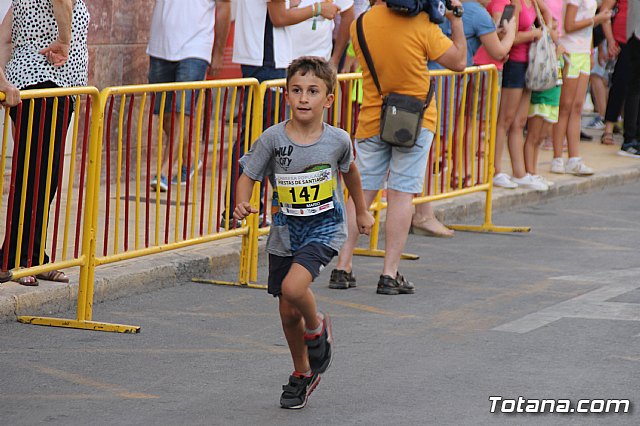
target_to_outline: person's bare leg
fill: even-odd
[[[293,263],[282,283],[282,299],[297,309],[303,317],[306,329],[316,329],[320,324],[317,314],[315,297],[309,287],[312,281],[312,275],[306,268],[299,264]]]
[[[422,203],[415,206],[415,212],[412,217],[412,227],[425,231],[428,235],[437,236],[449,237],[454,235],[454,231],[448,228],[437,219],[433,210],[432,204],[429,202],[426,203]]]
[[[307,348],[304,342],[304,333],[305,323],[302,315],[298,309],[290,303],[279,296],[279,310],[283,329],[293,361],[295,371],[303,373],[310,371],[310,367],[308,359]]]
[[[562,158],[562,149],[564,141],[567,136],[567,129],[570,116],[577,87],[578,79],[566,77],[566,71],[568,67],[565,67],[565,73],[561,92],[558,121],[553,128],[553,158]],[[578,133],[578,138],[580,137]]]
[[[360,234],[357,227],[355,210],[355,206],[352,199],[350,197],[347,201],[346,205],[348,229],[348,236],[342,248],[339,253],[337,260],[336,269],[351,272],[352,270],[352,264],[353,252],[357,245]],[[377,194],[378,190],[364,190],[365,203],[370,206]]]
[[[526,124],[531,92],[528,90],[523,90],[517,109],[516,115],[508,133],[508,147],[512,166],[513,176],[517,178],[521,178],[525,176],[524,143],[524,128]]]
[[[542,141],[542,134],[544,123],[544,119],[539,116],[533,116],[528,119],[527,131],[527,135],[524,146],[524,160],[527,173],[533,175],[537,174],[538,149]]]
[[[604,117],[606,110],[607,96],[608,90],[603,78],[597,75],[593,74],[590,77],[590,82],[592,98],[596,111],[599,117]]]
[[[522,94],[523,89],[511,88],[503,88],[501,95],[498,115],[497,120],[495,146],[495,163],[494,161],[495,174],[502,172],[502,159],[507,141],[507,136],[515,118]]]
[[[411,224],[412,210],[412,202],[413,194],[398,191],[391,189],[387,189],[387,219],[385,222],[385,253],[383,271],[383,275],[387,275],[392,277],[396,276],[402,252],[405,246]]]
[[[163,126],[165,142],[163,145],[163,155],[161,173],[170,181],[172,177],[169,174],[169,168],[170,156],[169,158],[171,143],[171,116],[170,113],[164,116]],[[173,126],[173,143],[172,147],[173,151],[171,154],[171,158],[173,165],[171,172],[172,176],[178,173],[177,169],[179,148],[179,132],[180,126],[178,113],[175,115]]]
[[[579,151],[581,124],[581,116],[589,78],[586,74],[581,73],[576,82],[575,95],[572,104],[567,129],[568,154],[570,158],[580,156]]]

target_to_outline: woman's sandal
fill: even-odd
[[[614,145],[615,143],[613,136],[613,133],[606,132],[602,134],[600,142],[604,145]]]
[[[42,273],[36,275],[36,278],[43,280],[56,282],[69,283],[69,278],[64,272],[57,270],[53,270]]]
[[[445,238],[452,238],[454,235],[454,231],[446,227],[446,226],[439,222],[437,218],[433,217],[429,217],[421,220],[421,221],[412,222],[412,232],[417,235],[421,235],[434,237]]]
[[[22,277],[13,279],[13,281],[21,285],[26,286],[38,286],[39,284],[38,280],[32,275]]]

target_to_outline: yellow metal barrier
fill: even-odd
[[[71,261],[51,263],[45,266],[16,271],[13,276],[18,277],[53,269],[81,265],[77,316],[75,320],[54,318],[20,317],[20,321],[35,324],[120,332],[138,332],[140,327],[94,322],[92,318],[95,272],[97,266],[211,241],[242,236],[242,259],[237,284],[248,285],[251,243],[255,227],[244,224],[240,229],[221,217],[223,211],[231,213],[230,199],[233,150],[242,133],[239,121],[248,122],[252,114],[250,109],[259,84],[254,78],[184,83],[115,87],[107,88],[100,93],[94,88],[82,89],[91,93],[91,141],[89,145],[87,174],[82,236],[83,255]],[[177,156],[177,171],[170,170],[169,176],[175,175],[175,182],[168,182],[166,195],[159,184],[151,191],[153,177],[161,167],[163,147],[176,155],[182,151],[183,145],[188,151],[184,173],[182,156]],[[246,131],[242,143],[248,148],[251,131]],[[54,92],[72,95],[80,93],[79,89]],[[169,125],[167,142],[162,130],[165,122]],[[192,114],[188,115],[179,105],[189,105]],[[74,133],[72,153],[76,151],[77,133]],[[157,99],[159,115],[154,114]],[[150,221],[155,216],[155,227]],[[89,119],[85,123],[88,133]]]
[[[3,212],[6,216],[5,241],[10,240],[12,216],[18,219],[18,227],[16,247],[9,243],[9,247],[16,259],[15,264],[2,266],[13,268],[10,272],[13,279],[79,266],[80,272],[76,320],[28,316],[18,316],[18,321],[32,324],[93,329],[103,329],[104,325],[87,321],[86,312],[89,291],[86,279],[91,252],[90,237],[92,233],[89,219],[93,213],[92,194],[89,185],[84,186],[94,180],[95,166],[93,161],[97,134],[90,125],[98,108],[99,92],[93,87],[76,88],[42,89],[21,92],[22,105],[13,109],[14,114],[5,111],[0,178],[0,186],[6,181],[4,175],[11,122],[14,126],[11,188],[5,199],[4,189],[0,191],[3,195]],[[29,266],[17,269],[25,260],[20,260],[22,253],[32,253],[37,256],[37,266]],[[40,196],[41,190],[44,201],[41,208],[35,206],[33,201]],[[51,251],[50,261],[46,263],[45,246]],[[70,138],[69,158],[64,154]],[[28,247],[22,247],[24,238],[29,238]],[[17,182],[15,174],[22,175],[22,182]],[[25,223],[31,223],[30,229],[25,229]],[[48,135],[46,122],[51,123]],[[22,188],[17,194],[16,183]],[[114,323],[113,328],[121,327]],[[39,236],[40,243],[35,242]]]
[[[110,142],[113,138],[107,130],[112,116],[117,118],[116,155],[113,148],[105,149],[105,160],[112,157],[104,174],[115,174],[116,185],[107,192],[115,192],[115,206],[111,206],[106,195],[104,202],[96,202],[106,213],[104,223],[99,223],[97,216],[93,221],[97,229],[113,227],[115,232],[113,241],[109,241],[110,233],[106,231],[99,241],[103,253],[95,258],[96,266],[207,242],[242,236],[242,258],[247,258],[250,248],[252,227],[245,225],[236,229],[231,219],[233,208],[230,204],[232,187],[233,151],[242,134],[245,147],[249,145],[250,131],[241,132],[242,123],[250,122],[253,101],[259,83],[254,79],[238,79],[200,82],[114,87],[103,90],[101,100],[105,113],[105,141]],[[159,177],[164,149],[177,156],[177,170],[173,171],[170,160],[167,190],[164,194],[160,185],[148,190]],[[249,286],[248,277],[249,272],[247,262],[241,262],[237,281],[224,284]],[[129,153],[133,151],[128,138],[135,128],[137,132],[135,143],[135,172],[130,171]],[[135,176],[134,196],[130,196],[129,181]],[[141,213],[144,209],[146,216],[145,224],[141,226]],[[190,116],[179,105],[190,105]],[[153,114],[153,103],[158,103],[158,116]],[[129,203],[133,203],[134,215],[128,213]],[[133,227],[135,238],[131,241],[129,229]],[[143,141],[147,141],[147,153],[143,154]],[[120,103],[117,112],[111,106],[115,103]],[[187,151],[186,160],[178,154]],[[124,191],[124,204],[119,201]],[[139,117],[132,125],[133,115]],[[141,162],[146,158],[146,170]],[[140,201],[145,192],[145,203]],[[167,130],[165,137],[162,126]]]
[[[20,317],[19,321],[37,324],[121,332],[138,332],[140,327],[92,322],[95,270],[98,266],[220,239],[242,236],[241,260],[237,282],[224,282],[198,279],[194,281],[264,289],[264,285],[257,284],[258,238],[270,230],[265,225],[270,199],[266,182],[262,200],[259,185],[255,186],[251,203],[257,208],[261,201],[265,206],[263,216],[251,215],[239,229],[231,219],[233,208],[230,201],[234,180],[231,173],[237,166],[233,150],[239,148],[235,141],[242,141],[245,152],[265,128],[287,118],[288,109],[283,93],[284,79],[259,83],[253,79],[111,87],[98,94],[95,88],[62,89],[25,92],[23,99],[57,96],[76,96],[72,153],[76,152],[80,124],[84,123],[84,141],[90,135],[89,151],[82,151],[87,163],[85,204],[78,207],[77,226],[82,222],[82,253],[67,259],[68,230],[72,226],[70,196],[67,201],[62,259],[46,265],[11,271],[15,278],[61,268],[81,266],[76,320],[30,317]],[[497,73],[494,66],[469,68],[460,74],[443,71],[431,73],[438,79],[437,98],[439,112],[437,130],[430,154],[423,192],[413,200],[417,204],[479,192],[486,192],[485,220],[482,226],[454,225],[454,229],[488,232],[527,232],[530,228],[494,226],[491,221],[494,144],[498,94]],[[326,121],[354,135],[359,109],[353,89],[361,80],[361,74],[343,74],[338,77],[334,104],[327,114]],[[371,207],[376,220],[367,249],[357,248],[356,254],[383,256],[385,251],[377,249],[382,212],[386,207],[382,190]],[[170,160],[177,156],[177,171],[169,166],[165,194],[158,178],[162,168],[163,150],[167,150]],[[2,149],[1,194],[9,130],[5,124]],[[81,96],[86,96],[86,120],[80,120]],[[75,161],[69,167],[69,187],[73,186]],[[84,172],[81,172],[79,187],[82,194]],[[192,114],[188,114],[179,105],[188,105]],[[24,190],[20,202],[24,205]]]
[[[442,70],[429,72],[431,76],[435,77],[437,86],[436,99],[438,107],[438,117],[435,134],[429,157],[423,192],[413,199],[414,205],[485,191],[485,210],[483,225],[446,225],[453,229],[480,232],[530,232],[530,227],[495,226],[492,222],[492,200],[494,165],[495,135],[498,105],[498,77],[495,65],[476,67],[470,67],[461,73]],[[384,250],[378,249],[378,237],[382,212],[387,206],[380,191],[371,207],[376,221],[371,233],[369,248],[356,248],[355,254],[371,256],[384,256]],[[403,254],[404,259],[418,259],[417,255]]]

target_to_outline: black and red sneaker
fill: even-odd
[[[310,335],[305,332],[304,336],[304,340],[308,350],[308,356],[311,369],[314,373],[322,374],[328,369],[331,364],[333,356],[333,352],[332,348],[333,344],[333,340],[331,323],[329,315],[321,312],[322,318],[322,331],[316,335]]]
[[[283,392],[280,398],[280,404],[282,408],[289,409],[300,409],[306,406],[309,397],[320,381],[320,377],[318,373],[313,373],[309,376],[298,374],[294,372],[289,378],[288,384],[282,386]]]

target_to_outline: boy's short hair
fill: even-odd
[[[301,75],[306,75],[309,71],[317,77],[324,81],[327,87],[327,94],[333,93],[336,85],[337,77],[337,73],[334,67],[327,61],[320,57],[304,56],[296,59],[291,63],[287,69],[286,84],[288,89],[290,78],[297,73]]]

